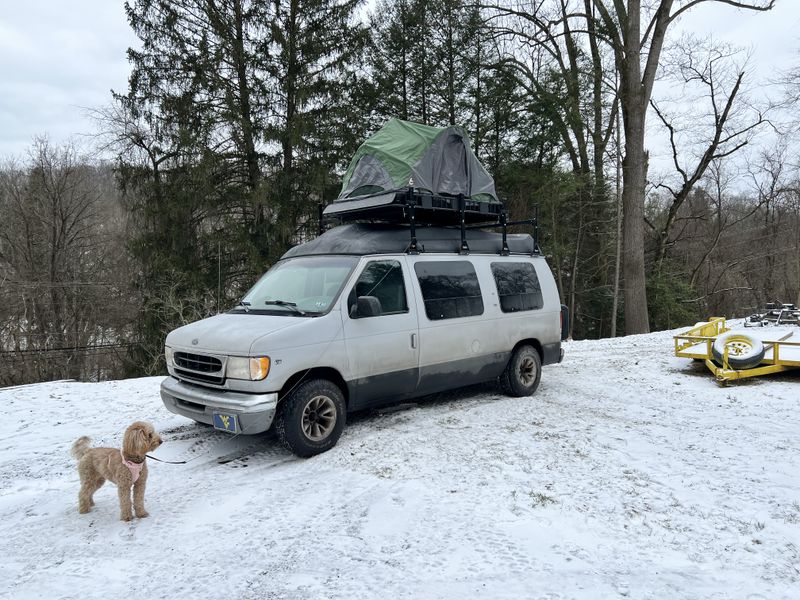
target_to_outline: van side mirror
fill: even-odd
[[[382,313],[382,307],[379,299],[374,296],[358,296],[356,304],[351,304],[350,311],[350,318],[358,318],[380,316]]]

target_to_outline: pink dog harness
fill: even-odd
[[[144,465],[144,462],[140,463],[131,462],[126,460],[121,449],[120,451],[121,455],[123,464],[130,470],[132,478],[132,483],[135,483],[138,479],[140,475],[142,469]]]

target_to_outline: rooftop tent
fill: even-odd
[[[399,211],[387,209],[403,208],[410,193],[417,194],[417,203],[431,214],[459,208],[452,201],[460,195],[469,200],[465,207],[473,216],[483,214],[496,216],[502,208],[497,196],[492,178],[473,153],[464,129],[457,126],[438,128],[392,118],[377,132],[361,145],[352,160],[344,177],[342,189],[337,200],[325,209],[324,214],[331,216],[393,220]]]

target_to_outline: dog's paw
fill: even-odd
[[[131,514],[125,514],[123,513],[120,518],[120,520],[127,522],[128,522],[132,521],[133,517],[133,515]]]
[[[149,513],[146,511],[137,511],[136,515],[138,519],[139,518],[145,518],[149,517]]]

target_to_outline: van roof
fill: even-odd
[[[313,240],[292,248],[284,254],[282,258],[289,258],[301,256],[340,254],[355,255],[388,254],[407,253],[411,243],[410,227],[404,225],[352,223],[332,228]],[[459,228],[445,227],[430,227],[416,226],[417,243],[420,253],[443,253],[458,254],[461,246],[461,233]],[[502,234],[478,229],[470,229],[465,233],[471,254],[500,254],[502,249]],[[507,234],[507,242],[510,252],[514,254],[534,254],[534,244],[532,236],[527,234]]]

